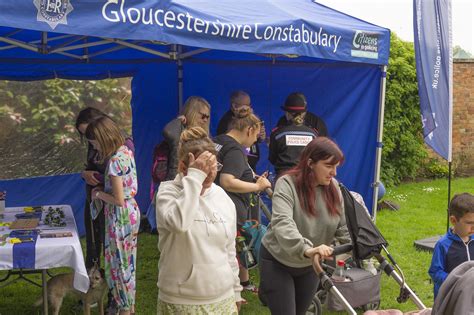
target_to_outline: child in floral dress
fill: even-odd
[[[105,188],[96,187],[92,192],[92,199],[101,199],[105,204],[104,208],[105,214],[105,272],[107,282],[120,311],[120,315],[134,314],[136,283],[136,268],[137,240],[140,218],[140,212],[134,197],[137,192],[137,185],[136,168],[133,153],[125,144],[125,140],[116,124],[109,117],[102,117],[88,125],[86,132],[86,136],[89,141],[99,152],[101,159],[109,159],[105,175]]]

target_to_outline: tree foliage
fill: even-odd
[[[391,38],[391,47],[387,78],[384,123],[384,134],[383,138],[384,146],[382,156],[382,181],[389,186],[398,184],[403,179],[415,177],[427,155],[423,140],[416,73],[415,57],[413,43],[405,42],[392,33]]]
[[[84,162],[84,145],[80,145],[80,139],[74,125],[77,113],[88,105],[97,108],[112,116],[121,126],[125,131],[129,132],[131,128],[131,117],[129,83],[128,79],[115,79],[95,81],[61,80],[51,80],[27,82],[7,81],[0,81],[0,123],[2,127],[0,133],[0,150],[2,158],[0,164],[5,171],[0,174],[1,178],[11,178],[70,173],[81,170]]]

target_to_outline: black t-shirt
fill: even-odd
[[[219,155],[217,155],[219,162],[223,164],[222,169],[217,176],[215,181],[217,185],[220,185],[220,174],[229,174],[240,180],[254,183],[253,172],[248,163],[244,148],[233,138],[225,134],[223,134],[213,138]],[[238,225],[242,225],[246,220],[250,219],[251,199],[251,193],[235,193],[226,191],[229,196],[235,204],[237,213],[237,221]]]
[[[318,134],[318,136],[321,136],[328,137],[329,135],[326,124],[325,123],[323,119],[314,114],[310,112],[307,112],[305,116],[304,125],[305,125],[316,130]],[[286,118],[284,114],[279,120],[277,124],[277,127],[283,127],[283,126],[291,124]]]
[[[258,145],[258,141],[257,140],[249,149],[249,151],[247,157],[249,165],[251,166],[254,171],[256,171],[256,166],[259,160],[260,156],[260,150]],[[218,137],[219,135],[227,133],[228,129],[233,117],[233,114],[231,110],[228,110],[222,117],[218,123],[217,132]]]

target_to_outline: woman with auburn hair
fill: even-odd
[[[216,144],[219,152],[218,157],[223,166],[216,180],[217,184],[224,189],[235,204],[237,215],[237,228],[241,228],[247,219],[258,219],[258,208],[255,193],[257,193],[271,187],[271,183],[267,179],[265,174],[261,176],[256,176],[248,163],[246,153],[243,151],[248,148],[257,141],[257,137],[259,136],[262,122],[256,115],[250,111],[245,114],[233,118],[230,124],[229,131],[225,134],[219,135],[213,139]],[[248,270],[241,264],[240,277],[241,283],[245,290],[257,292],[257,288],[250,283]]]
[[[319,280],[312,267],[312,259],[317,252],[323,258],[331,255],[333,250],[330,245],[336,239],[343,243],[349,242],[349,235],[346,227],[342,195],[335,177],[337,168],[344,160],[344,155],[336,144],[326,137],[318,137],[310,142],[303,151],[299,163],[277,180],[272,200],[273,211],[270,225],[263,239],[260,254],[260,275],[261,279],[259,296],[262,302],[268,306],[273,314],[305,314],[317,289]]]
[[[242,289],[238,276],[239,271],[235,253],[236,221],[235,206],[223,189],[213,183],[220,165],[217,161],[215,146],[203,128],[193,127],[182,131],[178,153],[178,174],[174,180],[162,182],[157,193],[156,209],[159,237],[158,247],[160,251],[158,285],[159,289],[157,314],[237,314],[241,301],[240,293]]]
[[[197,96],[191,96],[186,101],[179,117],[175,118],[167,124],[163,130],[163,137],[170,147],[170,153],[168,159],[168,172],[165,180],[173,180],[177,174],[178,160],[177,155],[180,136],[184,129],[192,127],[200,127],[205,130],[208,135],[209,131],[210,117],[211,106],[204,98]]]
[[[140,213],[138,206],[134,198],[137,192],[137,180],[135,163],[133,153],[125,144],[125,139],[117,125],[109,117],[101,117],[90,123],[86,129],[85,136],[91,144],[99,153],[100,161],[108,160],[105,175],[105,187],[95,187],[92,191],[91,196],[93,200],[101,200],[104,204],[104,210],[106,231],[105,238],[105,274],[107,282],[121,315],[133,314],[135,305],[136,281],[136,274],[137,236],[139,231]]]

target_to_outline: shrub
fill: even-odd
[[[398,185],[402,179],[416,178],[421,166],[428,155],[423,140],[420,114],[414,49],[412,43],[404,42],[392,33],[391,40],[391,49],[387,77],[387,85],[385,105],[384,130],[383,140],[384,144],[382,156],[382,170],[381,177],[386,186]]]

